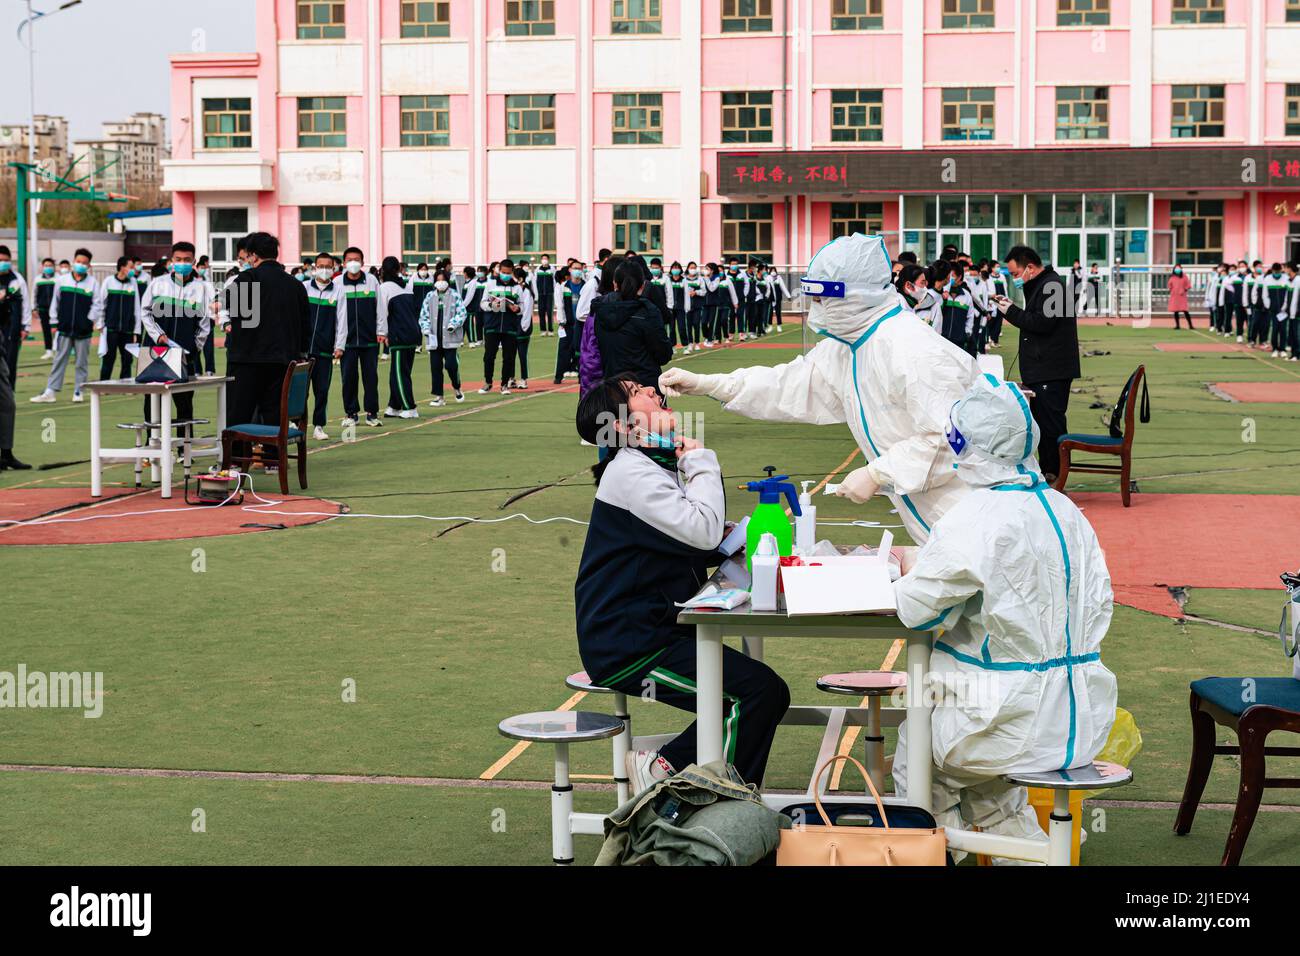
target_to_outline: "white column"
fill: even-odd
[[[1019,80],[1020,60],[1023,50],[1022,5],[1018,0],[1014,5],[1014,37],[1013,46],[1015,61],[1013,77],[1013,145],[1017,148],[1023,147],[1022,124],[1023,107],[1021,85]],[[1036,109],[1036,99],[1032,88],[1029,93],[1031,102],[1031,109]]]
[[[367,7],[367,68],[366,97],[369,131],[368,168],[370,201],[368,205],[369,232],[368,247],[373,257],[378,259],[383,248],[382,146],[382,93],[380,67],[381,48],[379,0],[369,0]]]
[[[697,673],[696,677],[697,749],[697,762],[703,764],[723,759],[723,646],[721,628],[715,625],[700,625],[696,627]]]
[[[1258,2],[1250,4],[1249,42],[1251,46],[1250,62],[1252,68],[1246,77],[1246,89],[1249,106],[1249,118],[1248,143],[1261,145],[1264,141],[1264,112],[1263,108],[1266,72],[1265,61],[1266,55],[1264,13],[1264,4]],[[1254,232],[1252,228],[1252,249],[1255,244]]]
[[[579,161],[579,180],[577,212],[580,217],[580,247],[584,256],[591,255],[595,260],[593,217],[593,115],[594,109],[592,55],[592,11],[590,2],[579,3],[579,27],[577,41],[577,95],[580,120]]]
[[[1150,147],[1152,140],[1152,108],[1153,0],[1130,0],[1130,77],[1129,92],[1130,126],[1129,137],[1131,147]]]
[[[486,221],[487,194],[486,181],[487,146],[486,126],[487,96],[486,67],[487,43],[485,6],[476,2],[473,7],[473,74],[470,86],[470,107],[473,118],[472,148],[470,169],[474,243],[473,252],[475,263],[484,264],[489,261]]]
[[[902,105],[903,117],[902,148],[906,150],[918,150],[923,147],[924,131],[924,96],[925,4],[917,2],[902,3],[903,96]]]
[[[1037,65],[1036,61],[1037,47],[1037,0],[1030,0],[1028,7],[1028,20],[1027,27],[1029,47],[1027,60],[1028,70],[1026,93],[1029,99],[1027,140],[1024,145],[1032,147],[1037,144],[1037,124],[1036,97]]]
[[[686,256],[697,259],[705,258],[706,252],[702,247],[702,202],[700,196],[700,171],[698,164],[701,158],[702,138],[702,60],[700,32],[702,13],[700,0],[682,0],[680,15],[679,55],[681,94],[679,114],[680,118],[681,170],[679,221],[680,234],[677,248]],[[708,170],[711,179],[716,174],[716,170]]]

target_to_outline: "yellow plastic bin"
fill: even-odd
[[[1076,790],[1069,793],[1069,807],[1072,818],[1071,851],[1071,866],[1079,866],[1080,850],[1082,839],[1082,804],[1087,794],[1083,791]],[[1052,790],[1037,788],[1028,788],[1028,802],[1033,808],[1045,834],[1049,831],[1049,817],[1053,807],[1054,794]]]

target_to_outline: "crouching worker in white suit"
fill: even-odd
[[[932,726],[934,765],[932,805],[940,825],[1046,840],[1023,788],[1004,783],[1001,774],[1075,768],[1090,763],[1105,744],[1114,718],[1117,695],[1115,676],[1101,662],[1099,648],[1112,617],[1113,595],[1105,559],[1092,527],[1071,500],[1047,486],[1033,456],[1039,435],[1021,389],[990,376],[984,376],[953,409],[947,438],[956,456],[958,477],[973,489],[935,524],[932,534],[895,586],[898,617],[909,628],[935,631],[929,691],[937,697]],[[892,767],[897,793],[906,797],[905,724]]]
[[[888,495],[914,541],[924,543],[934,523],[970,489],[953,476],[953,456],[943,435],[949,411],[979,375],[973,358],[914,317],[892,285],[891,260],[880,237],[856,234],[831,241],[814,256],[803,283],[804,294],[811,297],[807,324],[826,340],[788,364],[737,369],[727,374],[700,375],[679,367],[667,368],[660,378],[660,393],[707,395],[721,401],[727,410],[758,420],[819,424],[847,423],[869,464],[846,475],[838,494],[862,504],[879,491]]]

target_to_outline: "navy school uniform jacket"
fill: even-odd
[[[410,280],[410,288],[415,300],[415,308],[417,315],[422,307],[424,300],[434,289],[432,276],[424,279],[419,278],[418,274]]]
[[[125,280],[119,280],[114,276],[109,276],[102,281],[99,291],[100,298],[99,306],[102,310],[102,327],[113,333],[131,335],[137,333],[141,324],[139,291],[135,280],[129,277]]]
[[[555,266],[543,268],[539,266],[532,274],[534,291],[536,302],[539,308],[547,308],[553,306],[555,291]]]
[[[421,345],[422,335],[418,322],[419,312],[410,286],[399,281],[388,280],[381,285],[381,296],[385,304],[388,324],[388,338],[390,347],[413,347]]]
[[[87,339],[93,334],[93,323],[91,315],[97,282],[92,274],[88,274],[78,281],[71,273],[58,278],[52,305],[51,318],[55,321],[60,333],[74,339]]]
[[[48,316],[56,283],[56,278],[42,276],[35,281],[35,295],[34,306],[37,311]]]
[[[690,599],[706,581],[709,569],[723,560],[717,550],[724,536],[725,499],[720,466],[713,450],[692,450],[678,461],[666,455],[662,464],[640,449],[627,447],[618,450],[600,479],[575,586],[576,627],[581,660],[595,682],[607,686],[651,666],[653,659],[677,641],[694,638],[694,627],[677,624],[678,603]]]
[[[378,347],[377,336],[387,336],[387,314],[376,277],[364,271],[354,279],[345,273],[335,280],[338,300],[338,310],[346,325],[345,348],[374,348]]]
[[[302,333],[302,340],[309,355],[319,357],[331,357],[336,347],[338,319],[337,296],[338,286],[332,279],[323,290],[314,279],[305,284],[308,302],[307,321]]]

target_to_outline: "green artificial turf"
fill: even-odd
[[[9,596],[0,635],[0,669],[104,671],[107,694],[101,719],[55,710],[0,710],[0,763],[478,778],[512,748],[494,729],[507,714],[557,707],[571,696],[562,679],[578,667],[571,592],[585,529],[569,522],[459,524],[458,517],[588,517],[594,449],[580,446],[571,423],[577,395],[528,392],[505,399],[475,395],[438,411],[421,405],[422,421],[358,429],[359,442],[321,449],[310,457],[311,492],[364,514],[432,516],[444,520],[343,518],[289,531],[145,543],[0,549]],[[137,779],[0,772],[0,862],[544,862],[548,857],[546,791],[318,783]],[[1200,334],[1116,326],[1080,329],[1085,358],[1069,421],[1074,431],[1101,430],[1096,401],[1112,403],[1133,366],[1147,364],[1154,420],[1137,428],[1135,471],[1142,492],[1295,493],[1299,458],[1292,406],[1233,404],[1210,395],[1210,381],[1294,381],[1296,366],[1251,356],[1160,353],[1151,344]],[[1177,801],[1189,748],[1187,682],[1211,674],[1287,673],[1275,640],[1119,607],[1102,652],[1145,736],[1134,785],[1109,795],[1117,800]],[[822,479],[856,453],[846,428],[755,423],[724,412],[710,399],[680,399],[673,407],[702,416],[704,441],[720,455],[727,481],[729,518],[747,514],[755,502],[733,487],[773,465],[798,479]],[[1125,863],[1158,853],[1161,862],[1216,863],[1229,817],[1207,811],[1191,838],[1166,837],[1173,811],[1123,808],[1090,846],[1084,862]],[[88,406],[70,404],[70,382],[57,405],[30,405],[48,367],[29,344],[20,363],[17,454],[37,466],[86,458]],[[829,641],[767,643],[767,658],[789,683],[796,704],[832,703],[813,686],[820,673],[881,665],[889,643]],[[1271,629],[1282,599],[1276,593],[1194,589],[1186,610],[1210,619]],[[780,787],[805,787],[820,734],[812,728],[787,728],[778,735],[768,783]],[[1247,862],[1294,862],[1300,814],[1265,813],[1247,851]],[[788,360],[795,351],[754,349],[706,352],[679,360],[701,372]],[[87,487],[87,464],[0,475],[0,486]],[[896,524],[885,498],[861,508],[839,498],[818,497],[820,522],[859,519]],[[502,780],[548,780],[551,754],[535,745],[499,771]],[[688,718],[661,706],[635,702],[633,714],[639,732],[676,730]],[[1236,791],[1235,759],[1220,757],[1204,799],[1231,803]],[[575,773],[609,774],[609,750],[604,744],[574,748]],[[533,338],[530,384],[549,381],[556,340]],[[139,398],[105,400],[106,422],[137,420]],[[877,540],[876,529],[822,527],[822,535],[842,543]],[[482,351],[461,350],[466,380],[482,379]],[[1114,491],[1114,480],[1080,474],[1070,489]],[[509,813],[508,834],[492,834],[485,823],[496,806]],[[188,831],[193,806],[208,809],[208,834]],[[336,374],[329,431],[336,438],[341,408]],[[427,357],[416,365],[416,393],[428,391]],[[1295,791],[1269,791],[1268,803],[1295,804]],[[105,474],[109,483],[129,481],[129,468],[117,465]],[[1013,329],[999,351],[1010,364],[1017,350]],[[789,325],[779,341],[799,346],[802,329]],[[609,698],[594,697],[577,706],[608,710]],[[258,491],[273,499],[271,482],[258,474]],[[381,364],[381,407],[387,396],[387,366]],[[345,682],[355,682],[356,702],[344,701]],[[483,410],[436,423],[432,415]]]

